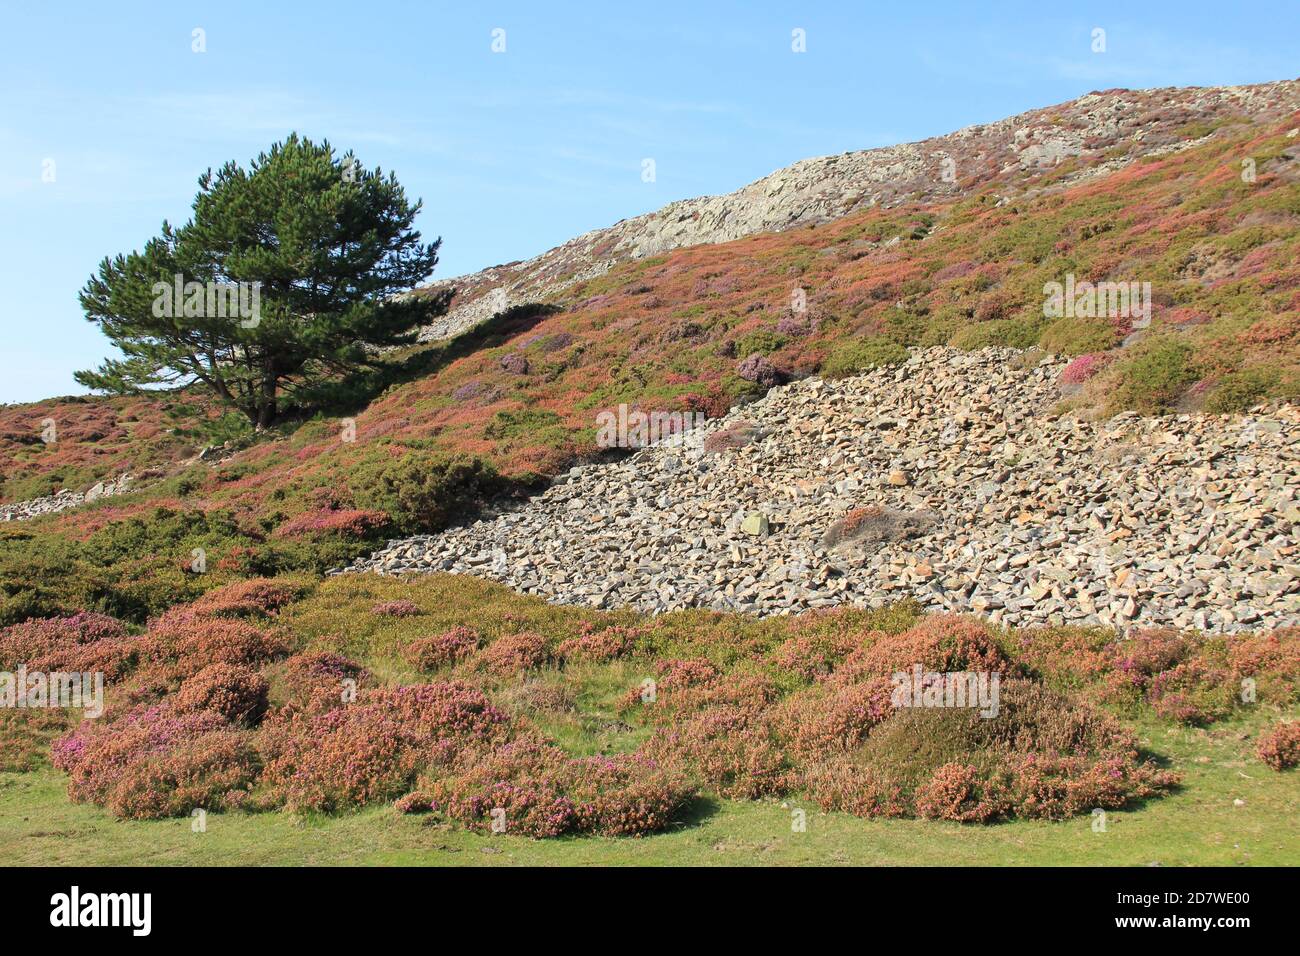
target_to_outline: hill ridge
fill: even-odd
[[[992,181],[1004,181],[1013,195],[1027,190],[1040,173],[1053,170],[1066,158],[1097,159],[1116,148],[1124,151],[1081,173],[1098,176],[1148,156],[1189,148],[1213,133],[1215,120],[1228,124],[1236,117],[1264,119],[1300,109],[1300,79],[1220,87],[1166,87],[1147,90],[1109,89],[918,141],[799,160],[729,193],[675,200],[662,208],[583,233],[528,260],[499,265],[429,285],[427,290],[458,289],[450,312],[422,330],[422,342],[452,337],[506,309],[549,298],[576,283],[601,276],[618,263],[698,244],[724,242],[762,232],[777,232],[800,225],[823,223],[874,207],[957,198]],[[1184,135],[1197,123],[1212,127],[1201,136]]]

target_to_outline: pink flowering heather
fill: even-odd
[[[30,620],[0,630],[0,669],[13,670],[22,665],[33,671],[103,672],[109,682],[122,677],[134,667],[137,656],[137,639],[131,637],[120,623],[108,616],[89,612],[81,612],[71,616]]]
[[[412,601],[405,599],[398,599],[390,601],[378,603],[371,608],[371,614],[378,616],[399,617],[417,616],[423,613],[421,608]]]
[[[597,630],[593,623],[583,622],[579,634],[560,643],[557,649],[559,656],[566,660],[601,661],[610,661],[627,654],[644,632],[636,628],[610,626]]]
[[[247,790],[255,778],[257,763],[246,734],[232,729],[222,716],[207,709],[180,714],[165,704],[136,708],[115,721],[83,721],[77,730],[54,743],[51,750],[53,765],[69,774],[68,796],[74,801],[103,805],[120,817],[143,819],[180,815],[197,806],[219,810],[233,791]]]
[[[324,509],[301,514],[281,524],[275,529],[274,536],[280,538],[289,538],[313,534],[337,534],[347,537],[363,537],[388,523],[390,517],[384,512],[375,510],[349,509],[334,510]]]
[[[1061,372],[1061,381],[1065,384],[1081,384],[1095,375],[1110,363],[1112,359],[1107,353],[1086,353],[1073,359]]]
[[[282,638],[271,630],[262,628],[247,620],[234,618],[210,617],[197,611],[193,606],[185,606],[168,611],[152,623],[148,632],[140,643],[141,661],[177,678],[185,678],[216,662],[239,664],[255,668],[286,655],[288,650]]]
[[[328,710],[341,705],[343,701],[344,681],[354,681],[358,686],[370,679],[370,674],[362,666],[340,654],[317,651],[294,655],[285,662],[284,681],[290,700],[312,712]]]
[[[434,766],[448,766],[505,742],[513,732],[508,717],[480,691],[458,681],[364,691],[353,704],[322,713],[279,712],[267,717],[258,734],[258,748],[266,765],[263,776],[268,804],[328,811],[347,809],[397,797],[409,792],[418,772]]]
[[[504,370],[513,374],[519,375],[523,375],[528,373],[530,367],[529,362],[526,356],[519,352],[513,352],[507,354],[500,359],[500,367]]]
[[[442,633],[418,639],[407,646],[403,652],[404,658],[416,668],[423,671],[432,671],[455,663],[472,655],[481,643],[479,634],[469,627],[458,625]]]
[[[779,384],[781,380],[780,372],[772,365],[770,361],[760,354],[754,353],[739,362],[736,368],[736,373],[740,378],[754,383],[763,387],[769,387]]]
[[[793,336],[804,336],[816,331],[817,320],[808,312],[802,312],[786,311],[777,321],[776,329],[781,334]]]
[[[550,649],[545,638],[533,632],[523,631],[497,638],[480,652],[477,659],[480,666],[498,676],[509,676],[525,670],[541,667],[551,659]]]
[[[208,592],[191,604],[195,609],[213,616],[252,616],[272,614],[284,606],[301,598],[309,589],[307,585],[257,578],[232,583]]]
[[[1260,739],[1257,749],[1257,754],[1262,761],[1275,770],[1280,771],[1300,765],[1300,722],[1281,722]]]

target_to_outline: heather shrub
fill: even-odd
[[[249,668],[238,664],[214,663],[204,668],[183,682],[175,700],[175,708],[178,713],[207,710],[220,714],[230,723],[254,725],[260,721],[267,707],[268,682],[261,675]]]
[[[741,706],[717,704],[659,728],[642,749],[645,754],[663,765],[690,776],[721,796],[736,799],[751,799],[783,792],[790,784],[790,767],[785,751],[765,715]]]
[[[236,582],[209,591],[190,605],[197,611],[211,616],[226,617],[239,617],[272,615],[283,607],[300,599],[311,590],[311,585],[304,581],[291,581],[256,578]]]
[[[960,326],[952,334],[947,344],[952,347],[965,350],[973,350],[994,347],[1028,349],[1037,345],[1045,320],[1039,315],[1029,314],[1013,318],[977,322]]]
[[[917,788],[914,799],[916,814],[922,818],[950,820],[960,822],[984,822],[1004,816],[1012,806],[1006,786],[997,775],[981,775],[974,766],[955,763],[948,763],[936,769],[930,779]]]
[[[193,675],[211,663],[223,662],[255,668],[286,655],[289,649],[279,636],[242,619],[212,618],[199,614],[191,607],[182,607],[168,612],[154,622],[140,644],[141,659],[182,679]]]
[[[1219,379],[1205,400],[1204,410],[1211,413],[1222,414],[1245,411],[1264,400],[1280,383],[1281,377],[1276,369],[1250,368],[1228,374]]]
[[[649,679],[654,685],[655,704],[660,703],[659,696],[671,692],[674,705],[690,706],[691,699],[688,695],[675,693],[686,688],[709,686],[720,676],[720,670],[708,659],[670,659],[657,660],[653,669],[654,677]],[[621,704],[621,711],[645,704],[646,687],[636,686],[628,690]]]
[[[1260,738],[1256,752],[1259,758],[1274,770],[1281,771],[1297,766],[1300,762],[1300,722],[1291,721],[1279,723]]]
[[[584,830],[608,836],[632,836],[661,831],[666,828],[696,793],[683,774],[672,771],[641,753],[581,757],[571,762],[570,771],[575,779],[570,791],[577,806],[579,820]]]
[[[1171,628],[1138,629],[1115,644],[1113,650],[1115,665],[1121,672],[1137,678],[1142,682],[1180,663],[1194,651],[1194,642],[1187,636]]]
[[[869,766],[845,757],[835,757],[817,763],[805,769],[801,776],[804,789],[823,810],[845,812],[860,817],[904,817],[910,812],[910,801],[902,786],[886,777]]]
[[[378,616],[399,618],[417,616],[422,613],[422,609],[412,601],[404,599],[397,599],[378,603],[371,608],[371,614]]]
[[[519,352],[511,352],[501,357],[499,364],[501,369],[512,374],[519,375],[525,375],[529,372],[530,364],[527,356]]]
[[[283,680],[287,698],[292,703],[314,713],[341,706],[344,702],[345,681],[354,682],[353,687],[358,687],[369,679],[370,675],[362,666],[342,655],[330,652],[316,651],[293,655],[284,662]]]
[[[83,721],[73,733],[54,742],[51,752],[53,765],[69,774],[68,793],[73,802],[87,802],[106,807],[119,816],[143,819],[179,815],[197,807],[216,810],[243,799],[256,778],[258,762],[245,733],[233,730],[219,714],[205,710],[180,713],[165,705],[136,708],[118,720]]]
[[[563,769],[566,757],[558,748],[532,738],[526,738],[504,744],[459,773],[433,781],[425,788],[436,805],[444,808],[447,815],[473,829],[486,830],[492,826],[494,809],[506,832],[538,838],[555,837],[578,828],[577,808],[564,792]]]
[[[595,624],[583,621],[580,626],[579,634],[560,642],[557,648],[558,656],[567,661],[588,661],[605,662],[617,659],[631,652],[637,642],[645,634],[641,629],[611,625],[598,630]]]
[[[368,538],[390,523],[390,516],[384,511],[369,509],[343,509],[325,508],[304,512],[282,523],[273,531],[273,537],[280,538],[318,537],[322,535],[334,535],[346,538]]]
[[[771,652],[769,659],[772,664],[782,670],[793,673],[806,680],[816,680],[829,675],[840,662],[857,647],[857,641],[848,635],[836,633],[806,633],[793,636],[787,639]]]
[[[778,319],[776,329],[780,335],[797,337],[807,335],[816,331],[818,323],[815,317],[807,311],[801,312],[787,310]]]
[[[363,691],[351,705],[312,715],[291,709],[271,712],[257,733],[257,745],[264,762],[265,803],[297,809],[336,811],[394,799],[409,791],[418,773],[436,765],[452,765],[468,748],[488,748],[510,736],[509,719],[480,690],[452,682]]]
[[[850,510],[830,525],[823,534],[820,542],[822,547],[829,548],[845,545],[866,547],[916,536],[929,527],[933,520],[931,516],[922,512],[905,512],[879,505],[868,505]]]
[[[1166,336],[1145,340],[1133,348],[1129,357],[1115,362],[1116,380],[1112,389],[1109,407],[1111,411],[1134,410],[1144,414],[1159,414],[1169,409],[1188,386],[1197,380],[1198,375],[1192,346],[1180,338]]]
[[[979,297],[973,311],[973,317],[976,322],[983,323],[1010,319],[1020,304],[1018,300],[1011,292],[1005,290],[995,290]]]
[[[833,351],[823,364],[820,370],[823,377],[831,379],[841,378],[861,373],[880,366],[900,364],[908,359],[908,351],[901,345],[883,335],[850,341]]]
[[[1054,322],[1043,330],[1038,340],[1038,346],[1048,353],[1069,356],[1081,356],[1087,353],[1102,353],[1113,347],[1118,340],[1114,321],[1108,318],[1085,318],[1065,317]]]
[[[1065,755],[1042,755],[1029,753],[1009,762],[1008,767],[1012,779],[1011,792],[1017,815],[1028,818],[1062,819],[1089,812],[1094,808],[1117,809],[1134,800],[1157,795],[1175,786],[1178,778],[1175,774],[1157,769],[1149,764],[1139,764],[1116,755],[1095,760],[1084,757]]]
[[[1207,637],[1181,633],[1171,629],[1141,629],[1118,641],[1107,631],[1064,628],[1038,628],[1019,631],[1016,636],[1018,658],[1056,687],[1078,691],[1089,698],[1134,714],[1141,705],[1150,706],[1157,715],[1184,723],[1205,724],[1227,717],[1241,704],[1247,678],[1259,701],[1285,707],[1296,700],[1300,689],[1300,640],[1291,628],[1267,633]]]
[[[706,453],[713,454],[737,449],[761,439],[766,433],[751,421],[738,420],[725,427],[708,434],[703,443],[703,448]]]
[[[1060,376],[1060,380],[1063,384],[1072,385],[1082,384],[1090,379],[1108,365],[1112,359],[1107,353],[1092,352],[1079,355],[1066,365]]]
[[[742,380],[753,383],[763,388],[769,388],[781,383],[783,377],[777,368],[767,359],[759,353],[752,353],[738,363],[736,367],[736,373]]]
[[[423,791],[416,791],[406,794],[394,801],[394,808],[398,813],[406,814],[427,813],[436,809],[436,804],[432,797]]]
[[[501,397],[501,390],[494,384],[477,381],[470,381],[456,388],[452,393],[452,398],[459,403],[477,399],[481,404],[489,404]]]
[[[980,738],[982,730],[978,725],[983,719],[971,708],[940,708],[906,707],[897,709],[889,717],[876,725],[858,747],[844,757],[872,769],[884,783],[897,787],[906,798],[909,813],[914,812],[910,800],[916,789],[938,768],[949,763],[978,763],[981,770],[990,770],[998,761],[992,752],[981,752],[981,746],[987,742]]]
[[[48,764],[52,741],[69,730],[72,717],[68,710],[47,708],[23,709],[0,706],[0,772],[24,773]]]
[[[556,747],[531,737],[505,744],[462,773],[434,782],[428,791],[436,805],[445,806],[447,815],[474,829],[487,830],[493,825],[493,810],[506,832],[539,838],[586,832],[612,836],[639,835],[664,829],[694,793],[684,778],[641,754],[572,758]]]
[[[513,675],[519,672],[544,666],[551,661],[550,649],[546,640],[542,635],[527,630],[499,637],[478,653],[476,658],[478,666],[498,676],[504,677]]]
[[[853,652],[835,677],[890,677],[899,672],[911,673],[918,664],[923,671],[944,673],[962,671],[1009,674],[1013,666],[985,626],[975,619],[950,615],[933,615],[900,634],[882,633],[871,643]]]
[[[137,639],[131,637],[120,623],[106,615],[82,612],[71,616],[31,620],[4,628],[0,633],[0,669],[12,671],[24,664],[29,671],[103,672],[105,681],[119,680],[134,668],[138,655]]]
[[[763,356],[771,355],[786,344],[785,336],[767,329],[760,329],[745,335],[735,341],[735,351],[737,355],[751,356],[756,354]]]
[[[420,671],[431,671],[454,664],[471,656],[481,643],[481,639],[476,631],[463,625],[458,625],[440,634],[417,639],[406,646],[403,651],[403,658]]]
[[[1015,656],[1030,672],[1039,676],[1057,690],[1088,692],[1114,670],[1114,632],[1108,629],[1076,627],[1033,627],[1019,629],[1013,634]]]
[[[722,796],[747,799],[783,791],[789,784],[789,761],[771,719],[770,707],[779,697],[778,687],[769,678],[750,674],[711,676],[712,667],[705,662],[673,661],[659,672],[655,700],[644,704],[642,712],[657,729],[642,749],[647,756],[700,782]]]
[[[1239,687],[1245,678],[1253,680],[1258,701],[1285,706],[1300,700],[1300,628],[1281,628],[1267,633],[1233,636],[1229,641],[1227,662]]]
[[[973,708],[903,707],[872,729],[861,746],[838,759],[870,770],[877,792],[891,794],[912,814],[973,821],[1007,815],[1058,818],[1077,814],[1098,806],[1110,808],[1165,791],[1177,783],[1177,776],[1140,761],[1134,737],[1109,717],[1027,680],[1013,679],[1001,683],[997,715],[986,718]],[[814,762],[805,776],[811,792],[820,775],[841,779],[855,772],[842,766],[829,770]]]
[[[815,763],[836,753],[854,749],[865,739],[874,727],[892,715],[894,710],[891,700],[893,686],[891,680],[881,677],[859,684],[830,685],[822,684],[805,689],[785,699],[775,709],[773,720],[776,731],[800,760],[806,764]]]
[[[575,338],[570,332],[564,331],[560,331],[541,339],[539,347],[543,353],[549,353],[558,351],[566,348],[574,342]]]
[[[118,783],[108,794],[105,807],[116,816],[128,819],[155,819],[185,815],[195,808],[217,810],[243,806],[256,779],[257,759],[247,734],[231,730],[219,730],[199,736],[182,747],[135,762],[125,768]]]
[[[1238,687],[1230,672],[1199,659],[1194,659],[1176,665],[1155,675],[1151,680],[1146,692],[1146,699],[1159,716],[1189,724],[1203,725],[1222,719],[1231,713],[1238,693]]]

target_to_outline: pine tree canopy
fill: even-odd
[[[79,296],[88,320],[96,323],[124,356],[105,360],[98,370],[77,372],[78,382],[99,391],[130,392],[153,386],[203,385],[262,429],[275,420],[285,396],[365,367],[379,348],[412,343],[418,327],[446,310],[451,295],[400,295],[430,277],[441,239],[425,245],[412,225],[422,203],[410,203],[394,175],[361,167],[351,153],[337,159],[327,141],[317,144],[293,134],[257,157],[246,170],[233,162],[201,176],[190,222],[175,228],[166,222],[141,251],[104,259]]]

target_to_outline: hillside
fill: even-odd
[[[28,523],[0,543],[0,572],[7,616],[81,606],[89,599],[139,616],[221,580],[184,573],[192,549],[203,546],[211,569],[233,574],[328,568],[359,556],[389,536],[431,530],[425,519],[404,510],[378,476],[404,455],[470,456],[501,472],[507,485],[473,479],[459,499],[471,504],[505,490],[527,491],[578,462],[618,456],[596,445],[596,417],[603,410],[697,411],[715,417],[784,381],[818,373],[832,378],[900,360],[904,347],[1034,347],[1073,359],[1058,382],[1061,411],[1082,419],[1119,413],[1230,412],[1296,396],[1300,321],[1300,168],[1296,156],[1295,82],[1229,91],[1183,91],[1181,102],[1207,101],[1211,118],[1180,114],[1173,129],[1156,93],[1113,95],[1106,102],[1139,102],[1156,153],[1108,167],[1103,151],[1067,158],[1043,170],[998,161],[959,198],[879,205],[841,218],[624,261],[539,303],[511,308],[449,339],[392,355],[381,372],[334,398],[332,411],[287,420],[257,442],[231,428],[232,443],[203,462],[186,463],[229,422],[197,408],[167,429],[187,405],[178,395],[157,401],[92,399],[6,409],[5,497],[11,501],[153,468],[158,475],[124,496]],[[1150,282],[1149,324],[1136,329],[1135,317],[1046,317],[1046,284],[1083,281]],[[57,446],[33,440],[46,417],[65,422]],[[107,439],[139,429],[155,438],[114,446]],[[89,417],[106,422],[86,431],[67,424]],[[1253,160],[1254,177],[1242,178],[1242,158]],[[133,555],[127,564],[113,562],[121,547]],[[33,534],[56,545],[32,549]]]
[[[1293,862],[1294,771],[1300,751],[1300,82],[1255,87],[1106,92],[915,144],[804,161],[726,196],[689,200],[578,238],[537,258],[455,280],[454,311],[414,344],[382,353],[367,373],[314,387],[260,433],[191,392],[62,399],[0,409],[0,671],[96,673],[107,686],[104,709],[0,707],[0,808],[0,834],[30,854],[79,847],[98,861],[190,852],[211,860],[320,860],[320,834],[351,834],[347,859],[447,860],[508,849],[529,860],[714,861],[744,854],[806,860],[842,837],[834,859],[937,860],[975,844],[997,862]],[[178,851],[172,831],[198,810],[215,839]],[[677,424],[646,442],[608,424],[635,417]],[[1111,820],[1130,840],[1092,840]],[[811,820],[810,849],[786,840]]]

